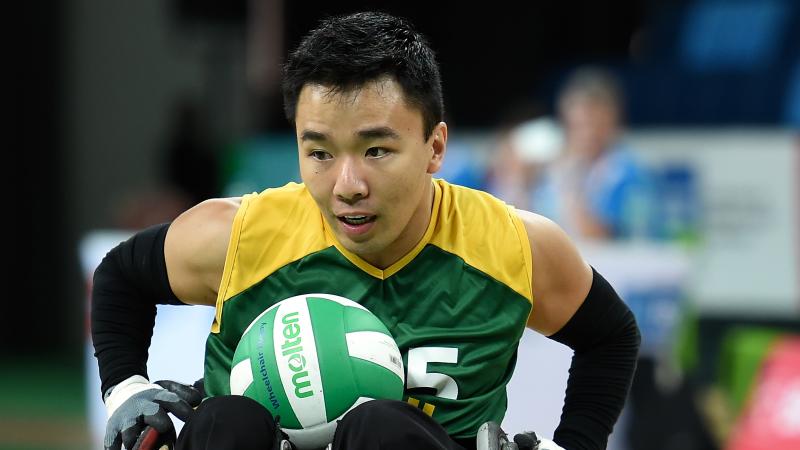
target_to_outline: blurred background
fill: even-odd
[[[27,5],[7,18],[21,29],[8,41],[15,49],[6,60],[14,75],[9,176],[13,211],[7,216],[11,258],[0,364],[0,449],[98,449],[104,420],[87,328],[87,291],[94,266],[109,248],[139,228],[169,220],[203,198],[244,194],[298,179],[294,137],[282,114],[279,67],[287,51],[324,16],[376,8],[409,18],[429,39],[441,62],[450,143],[442,178],[491,192],[519,207],[542,213],[561,224],[578,243],[587,260],[609,279],[632,308],[643,331],[643,347],[631,398],[608,446],[615,449],[800,449],[800,2],[794,0],[623,0],[616,2],[419,2],[233,0],[225,2],[177,0],[103,1],[77,0]],[[570,353],[537,335],[523,337],[518,374],[511,383],[507,431],[532,428],[550,435],[558,418]],[[191,321],[171,320],[169,309],[161,310],[151,355],[151,373],[191,381],[202,376],[202,348],[209,312],[202,309]]]

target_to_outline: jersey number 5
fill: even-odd
[[[409,349],[407,356],[407,389],[422,388],[431,388],[436,390],[435,396],[450,399],[456,399],[458,395],[458,386],[455,380],[449,376],[444,374],[433,372],[428,372],[427,367],[428,363],[439,363],[456,364],[458,360],[458,348],[438,347],[422,347]]]

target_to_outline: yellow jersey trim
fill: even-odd
[[[430,243],[449,253],[459,256],[469,265],[506,285],[532,303],[532,259],[529,239],[523,223],[512,207],[487,193],[447,183],[442,180],[436,180],[447,192],[443,194],[444,202],[441,206],[442,212],[439,219],[434,236]]]
[[[235,216],[221,283],[217,299],[215,320],[211,332],[220,332],[224,302],[258,283],[279,269],[312,253],[322,250],[331,246],[319,231],[323,225],[324,219],[304,184],[290,183],[282,187],[267,189],[259,193],[245,195],[242,199],[242,204]]]
[[[357,255],[347,250],[335,237],[325,222],[325,233],[328,240],[338,249],[341,254],[353,264],[368,274],[381,280],[386,279],[399,271],[411,262],[423,249],[430,241],[436,227],[442,198],[442,190],[438,183],[433,182],[434,198],[431,216],[425,232],[421,239],[413,249],[399,260],[385,269],[380,269],[374,266]]]
[[[220,332],[220,327],[222,316],[222,308],[230,283],[240,239],[242,224],[251,200],[254,194],[242,196],[239,208],[235,214],[225,260],[223,274],[218,291],[215,307],[215,317],[212,325],[211,332],[216,333]]]
[[[530,297],[528,297],[529,301],[534,302],[533,293],[532,266],[533,264],[531,246],[527,230],[522,220],[518,214],[515,207],[511,205],[508,205],[509,214],[514,224],[519,240],[519,244],[522,250],[524,262],[526,268],[525,272],[526,278],[526,285],[530,290]],[[531,307],[531,312],[534,310]]]

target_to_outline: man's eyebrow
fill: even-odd
[[[328,141],[328,136],[324,133],[318,131],[308,130],[303,130],[300,137],[301,141]]]
[[[368,128],[360,130],[356,133],[358,137],[365,140],[378,139],[389,139],[400,140],[401,138],[400,134],[392,128],[387,126],[382,126],[380,127]],[[306,129],[302,131],[300,137],[301,141],[329,141],[329,136],[325,133],[318,131]]]
[[[387,138],[397,140],[401,139],[399,133],[392,128],[387,126],[378,127],[365,129],[358,131],[357,134],[360,138],[365,139],[382,139]]]

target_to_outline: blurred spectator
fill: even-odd
[[[614,76],[606,70],[593,67],[584,67],[577,70],[569,77],[558,98],[558,110],[564,133],[564,144],[562,154],[550,167],[541,185],[535,189],[530,205],[533,210],[554,220],[576,237],[593,239],[646,237],[653,234],[652,225],[653,192],[649,175],[636,160],[628,147],[621,139],[624,116],[624,102],[622,90]]]
[[[487,190],[507,202],[523,209],[534,209],[531,200],[532,194],[538,187],[547,168],[559,155],[563,147],[562,131],[557,123],[549,117],[541,117],[520,123],[501,133],[495,148],[495,156],[489,171]]]

